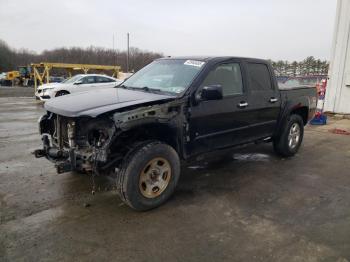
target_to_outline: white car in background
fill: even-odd
[[[51,83],[40,85],[37,89],[35,94],[36,98],[42,100],[40,101],[45,101],[55,97],[69,94],[74,93],[83,92],[91,90],[95,90],[99,88],[109,88],[114,87],[120,84],[123,81],[106,75],[94,74],[80,74],[74,76],[59,83]]]

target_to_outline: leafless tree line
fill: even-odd
[[[125,72],[126,66],[127,55],[126,51],[123,51],[91,46],[87,48],[74,47],[68,48],[59,48],[51,50],[46,50],[39,54],[25,49],[16,50],[8,46],[4,41],[0,39],[0,72],[16,70],[18,66],[23,66],[31,64],[29,63],[50,62],[70,63],[83,64],[114,65],[120,65]],[[136,71],[156,59],[163,56],[161,53],[151,52],[139,49],[140,48],[131,47],[129,53],[129,71]]]
[[[120,65],[125,72],[126,68],[126,64],[127,56],[126,51],[123,51],[91,46],[87,48],[74,47],[68,48],[59,48],[51,50],[46,50],[39,54],[23,49],[17,50],[13,49],[0,39],[0,72],[16,70],[17,67],[27,65],[31,63],[46,62],[78,63],[89,64],[116,65]],[[327,61],[314,58],[312,55],[299,62],[295,61],[291,62],[287,61],[271,61],[277,76],[289,76],[310,75],[327,74],[329,65]],[[164,56],[160,53],[152,52],[141,50],[139,48],[131,47],[129,55],[129,68],[132,72],[138,70],[155,59]]]
[[[304,60],[299,62],[295,61],[291,62],[285,61],[279,60],[281,61],[271,61],[273,67],[277,76],[296,76],[319,75],[327,75],[329,67],[329,65],[328,61],[324,60],[316,59],[312,56],[310,56],[305,59]]]

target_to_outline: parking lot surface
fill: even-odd
[[[31,152],[42,146],[37,129],[37,119],[44,111],[41,104],[29,98],[0,97],[0,261],[336,261],[341,262],[350,260],[350,136],[334,134],[328,131],[334,127],[350,130],[350,120],[332,120],[328,126],[306,128],[303,146],[295,157],[288,159],[279,158],[273,152],[271,144],[252,145],[234,152],[223,160],[210,162],[200,161],[183,168],[182,176],[174,196],[164,206],[148,212],[135,212],[121,202],[114,191],[113,180],[103,177],[97,179],[98,193],[91,195],[91,180],[88,176],[74,173],[56,174],[53,165],[44,159],[35,159]]]

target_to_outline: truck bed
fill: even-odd
[[[291,107],[288,104],[296,106],[299,105],[308,105],[309,110],[308,115],[308,120],[310,120],[314,115],[316,109],[317,103],[317,92],[316,87],[304,86],[295,86],[297,87],[293,87],[283,88],[279,87],[282,103],[282,108],[286,108]]]
[[[280,92],[282,97],[286,96],[289,98],[294,98],[303,96],[312,97],[316,96],[317,92],[316,87],[306,86],[296,86],[294,87],[279,87]]]

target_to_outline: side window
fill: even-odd
[[[108,82],[116,82],[116,80],[110,78],[106,78]]]
[[[104,83],[115,82],[114,80],[106,77],[96,76],[96,82],[99,83]]]
[[[93,76],[87,76],[88,77],[85,77],[82,79],[82,83],[85,84],[90,84],[95,83],[95,77]]]
[[[248,63],[247,66],[248,71],[250,88],[253,92],[270,90],[272,89],[272,85],[269,71],[267,65],[258,63]]]
[[[202,82],[201,87],[212,85],[221,85],[223,92],[223,96],[226,96],[239,94],[243,94],[243,89],[242,76],[240,66],[238,63],[230,63],[224,64],[218,66],[208,74],[204,81]]]

